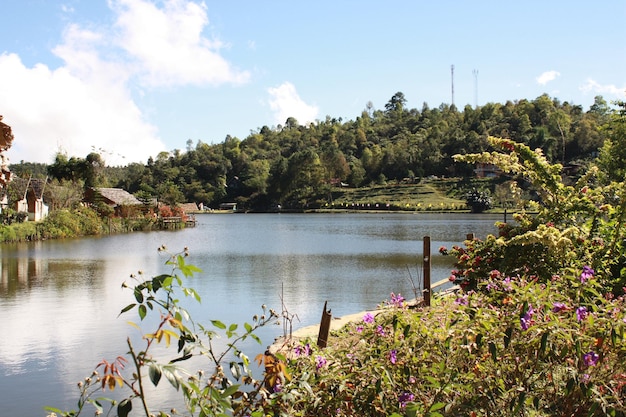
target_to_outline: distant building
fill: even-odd
[[[478,163],[474,171],[476,177],[481,178],[487,178],[496,177],[502,174],[502,171],[497,165],[484,163]]]
[[[236,211],[237,209],[237,203],[233,202],[228,202],[224,203],[221,203],[219,207],[221,211],[222,210],[229,210]]]
[[[179,205],[184,212],[185,213],[192,213],[200,211],[202,211],[196,203],[183,203]]]
[[[98,203],[103,203],[113,208],[115,215],[121,217],[128,217],[134,214],[143,207],[143,203],[134,196],[123,189],[117,188],[88,188],[85,193],[85,201],[93,204]]]
[[[15,210],[18,212],[23,212],[28,213],[28,221],[41,221],[47,217],[49,210],[48,206],[43,202],[43,195],[47,181],[43,179],[29,179],[13,178],[12,182],[9,185],[15,189],[17,194],[23,197],[15,203]]]

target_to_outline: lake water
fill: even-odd
[[[202,295],[202,304],[187,300],[185,304],[195,321],[208,325],[213,318],[228,323],[250,322],[263,304],[280,312],[282,298],[289,313],[297,315],[293,328],[319,323],[325,300],[335,317],[374,308],[394,291],[413,299],[412,279],[417,282],[422,261],[422,237],[430,235],[433,258],[432,282],[449,276],[452,259],[438,255],[438,247],[461,243],[469,232],[481,237],[497,232],[494,224],[501,216],[450,214],[359,214],[205,214],[197,216],[197,227],[176,231],[153,232],[0,246],[0,417],[45,416],[44,405],[67,409],[75,408],[78,391],[75,384],[88,375],[102,359],[110,360],[127,352],[126,337],[138,333],[126,322],[138,319],[133,315],[118,316],[121,309],[134,300],[131,291],[122,289],[121,284],[140,269],[146,277],[170,271],[164,264],[167,258],[156,249],[164,244],[172,254],[189,247],[189,261],[203,270],[187,283]],[[264,343],[244,345],[244,351],[252,358],[283,332],[282,326],[269,326],[258,333]],[[159,392],[154,404],[167,410],[179,400],[180,394]]]

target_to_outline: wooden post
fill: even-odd
[[[327,302],[326,300],[322,314],[319,331],[317,343],[318,347],[325,348],[327,345],[330,329],[331,317],[332,319],[331,311],[327,309]]]
[[[430,306],[431,296],[431,249],[430,236],[425,236],[423,239],[423,294],[424,302],[425,306]]]

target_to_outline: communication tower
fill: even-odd
[[[479,107],[478,106],[477,101],[478,103],[478,70],[476,69],[473,70],[474,82],[474,96],[475,108]]]
[[[454,106],[454,65],[451,65],[451,105]]]

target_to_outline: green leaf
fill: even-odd
[[[442,402],[439,402],[434,404],[430,407],[429,412],[431,412],[439,410],[445,407],[446,404]]]
[[[127,417],[132,409],[132,404],[131,400],[127,399],[123,399],[118,405],[117,410],[118,417]]]
[[[542,335],[540,347],[540,352],[539,352],[541,356],[545,355],[545,353],[547,345],[548,335],[549,335],[548,332],[546,332]]]
[[[121,310],[120,315],[130,310],[136,306],[137,304],[135,303],[131,303],[133,304],[130,304]]]
[[[489,350],[491,354],[493,361],[497,361],[497,348],[495,344],[496,343],[490,342],[489,345]]]
[[[505,334],[504,341],[504,345],[505,349],[508,348],[509,345],[511,340],[513,329],[514,328],[510,327],[506,329]]]
[[[234,323],[235,324],[231,324],[228,329],[229,332],[234,332],[238,327],[238,325]]]
[[[144,299],[143,294],[139,289],[135,288],[134,293],[135,299],[136,299],[138,303],[142,303]]]
[[[157,386],[161,378],[162,374],[160,367],[156,364],[152,363],[149,368],[149,375],[150,379],[154,386]]]
[[[147,309],[145,305],[141,304],[138,308],[138,313],[140,317],[141,321],[142,320],[146,317],[147,311]]]
[[[180,379],[176,372],[173,368],[169,367],[163,367],[162,372],[163,374],[173,387],[177,390],[179,390],[180,386]]]
[[[253,328],[252,327],[249,323],[244,323],[244,327],[247,333],[248,331],[248,333],[252,332]]]
[[[211,320],[211,323],[216,327],[223,330],[226,329],[226,325],[220,321],[218,320]]]
[[[231,362],[230,365],[230,370],[234,378],[238,381],[241,376],[241,367],[235,362]]]
[[[260,338],[255,334],[250,334],[250,338],[251,337],[260,345],[262,345],[262,342]]]
[[[231,385],[222,392],[222,396],[225,397],[229,397],[236,393],[238,391],[239,387],[239,385]]]

